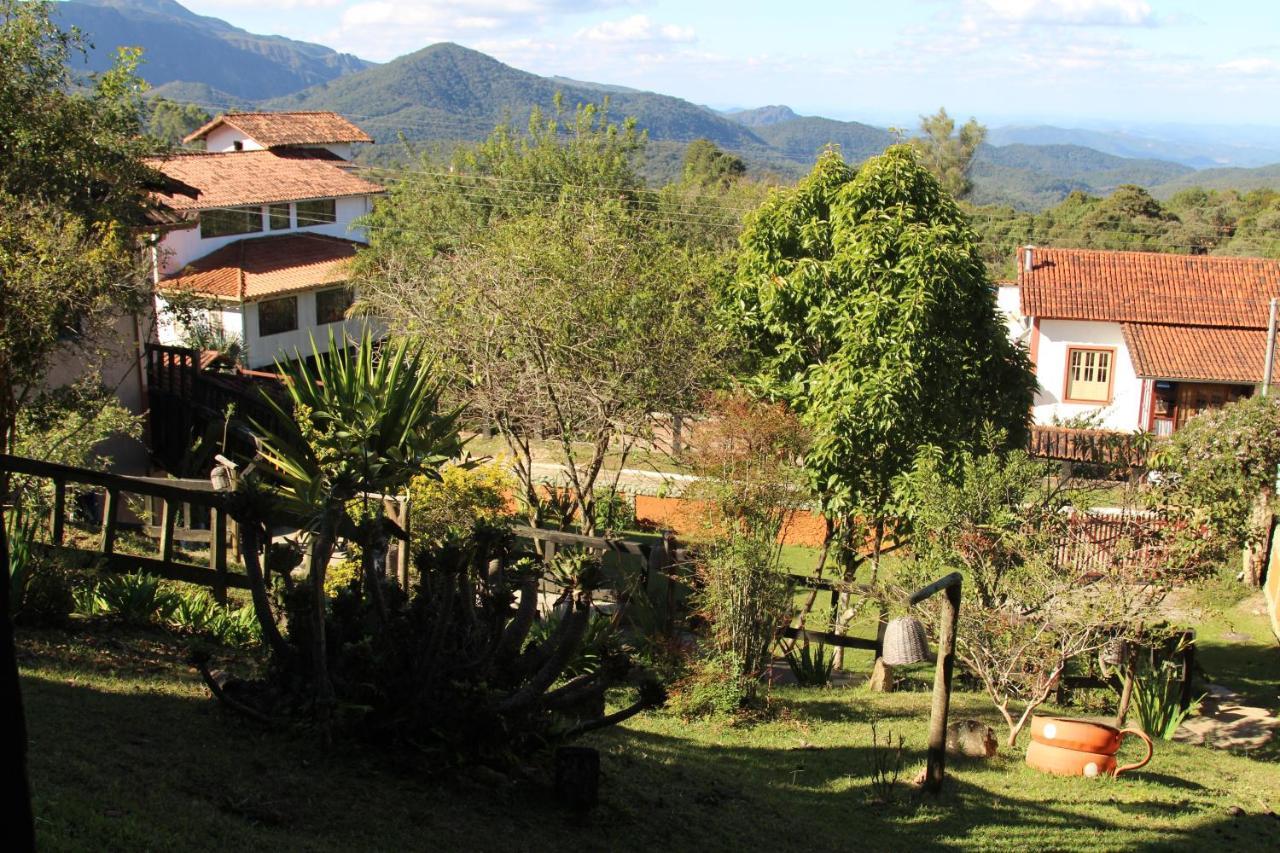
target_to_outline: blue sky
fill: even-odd
[[[718,107],[786,104],[805,114],[913,125],[917,115],[944,105],[954,114],[995,124],[1016,119],[1080,125],[1108,121],[1124,126],[1159,122],[1280,125],[1280,3],[1272,0],[897,0],[876,2],[589,0],[181,0],[194,11],[219,17],[246,29],[313,41],[380,62],[438,41],[453,41],[479,49],[521,69],[654,90]]]

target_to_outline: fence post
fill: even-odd
[[[398,543],[396,566],[398,578],[402,589],[408,592],[409,586],[410,528],[410,506],[412,498],[410,494],[406,494],[400,502],[398,522],[406,538]]]
[[[119,500],[119,493],[117,489],[107,488],[105,494],[103,513],[101,544],[102,553],[109,555],[113,553],[117,528],[116,514]]]
[[[930,721],[925,787],[926,791],[937,794],[941,789],[945,773],[946,743],[946,731],[954,665],[956,633],[961,596],[960,580],[957,576],[954,583],[947,587],[941,604],[941,620]]]
[[[54,479],[54,499],[51,514],[51,540],[53,545],[59,545],[63,543],[65,528],[65,511],[66,483],[61,479]]]
[[[160,542],[161,558],[164,563],[172,562],[174,545],[174,532],[176,521],[175,508],[172,501],[166,498],[162,500],[161,517],[161,533]]]
[[[220,507],[212,507],[210,519],[210,564],[215,574],[213,586],[214,596],[219,603],[225,604],[227,599],[227,546],[226,542],[227,520],[225,512]]]

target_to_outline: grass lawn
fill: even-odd
[[[540,787],[525,784],[496,790],[482,781],[429,781],[405,754],[388,755],[347,746],[323,753],[307,730],[267,733],[220,710],[183,662],[179,643],[163,634],[73,628],[69,632],[24,630],[18,638],[31,738],[31,766],[40,841],[44,850],[175,849],[371,850],[375,849],[506,850],[756,849],[785,850],[904,849],[1128,850],[1275,849],[1280,819],[1267,811],[1280,806],[1280,765],[1200,748],[1162,743],[1148,768],[1117,780],[1064,779],[1042,775],[1022,765],[1021,750],[1004,750],[992,763],[955,762],[942,799],[923,801],[903,788],[891,804],[873,803],[868,782],[871,721],[906,738],[906,778],[922,766],[929,698],[927,692],[876,695],[855,687],[827,691],[775,690],[773,718],[750,725],[683,721],[662,713],[643,715],[620,728],[591,736],[602,752],[602,803],[590,817],[581,820],[555,810]],[[958,694],[952,713],[996,722],[983,696]]]

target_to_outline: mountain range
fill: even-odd
[[[59,22],[85,30],[93,44],[88,67],[105,68],[116,45],[142,46],[145,62],[139,71],[159,96],[198,104],[210,112],[233,108],[332,110],[348,116],[385,144],[399,140],[446,145],[483,139],[499,121],[522,123],[534,105],[550,111],[558,93],[567,107],[608,99],[610,117],[634,116],[651,140],[644,170],[652,181],[666,180],[678,173],[684,144],[702,137],[742,156],[753,170],[793,178],[805,173],[824,146],[835,143],[852,163],[876,154],[896,138],[890,130],[858,122],[799,115],[782,104],[723,113],[676,97],[614,85],[538,75],[511,67],[478,51],[450,43],[435,44],[380,65],[315,44],[249,33],[218,19],[194,14],[173,0],[67,0],[54,5]],[[1161,197],[1189,186],[1280,186],[1280,167],[1195,170],[1224,162],[1251,166],[1280,161],[1280,152],[1263,148],[1171,142],[1118,131],[1082,131],[1044,126],[994,128],[974,160],[972,201],[1035,210],[1055,203],[1074,190],[1103,195],[1122,184],[1137,183]]]

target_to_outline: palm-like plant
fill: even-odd
[[[296,518],[311,537],[309,579],[312,591],[311,622],[312,665],[318,700],[322,707],[333,699],[326,664],[324,575],[337,538],[343,536],[360,544],[363,553],[366,594],[372,597],[381,613],[381,567],[390,535],[405,536],[382,512],[382,495],[403,490],[415,475],[438,477],[439,467],[462,452],[457,411],[440,413],[441,387],[421,348],[405,340],[378,347],[367,329],[355,346],[342,347],[330,332],[328,352],[321,353],[313,338],[311,364],[297,353],[294,362],[276,362],[288,393],[285,402],[265,397],[275,415],[274,424],[254,423],[259,435],[258,459],[263,463],[262,484],[275,512]],[[254,599],[271,644],[280,650],[279,633],[267,627],[265,587]],[[254,528],[244,550],[257,562],[258,531]],[[260,566],[248,566],[256,587],[262,587]]]

